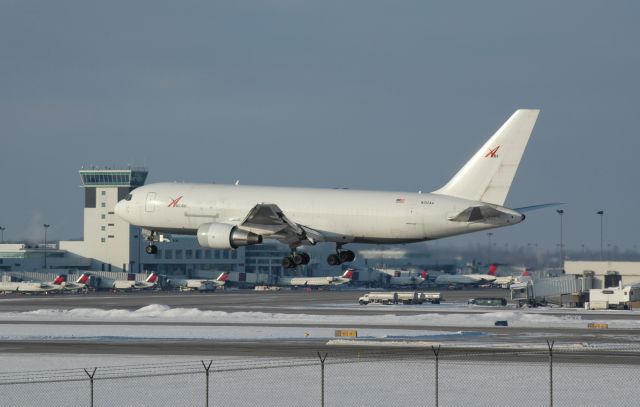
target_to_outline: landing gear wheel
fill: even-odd
[[[158,249],[156,245],[151,244],[146,247],[145,250],[147,254],[152,255],[157,253]]]
[[[299,253],[294,253],[291,257],[296,266],[301,265],[307,265],[310,261],[310,257],[307,253],[301,252]]]
[[[354,260],[355,258],[355,254],[354,252],[349,250],[344,250],[346,251],[341,251],[338,253],[339,259],[341,263],[350,262]]]
[[[354,261],[356,257],[354,252],[350,250],[347,251],[347,252],[349,256],[348,262],[350,262]]]
[[[283,258],[281,263],[283,268],[287,269],[291,268],[295,268],[296,266],[292,257],[290,256],[288,256]]]
[[[302,265],[304,261],[304,256],[301,254],[303,253],[294,253],[291,257],[293,261],[293,262],[296,266],[301,265]]]
[[[342,263],[340,259],[337,254],[332,254],[327,257],[327,262],[330,266],[334,266],[338,265]]]

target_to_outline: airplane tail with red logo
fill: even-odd
[[[90,274],[88,273],[83,273],[76,281],[76,283],[81,284],[87,284],[89,280]]]
[[[536,109],[518,109],[472,157],[445,186],[433,193],[440,194],[503,206],[506,198],[540,111]]]
[[[421,273],[421,277],[423,280],[427,280],[428,274],[427,270],[423,270]]]
[[[54,279],[53,284],[54,285],[59,285],[63,284],[66,280],[65,276],[61,275],[59,275]]]
[[[353,277],[353,269],[348,269],[343,273],[342,278],[348,279],[352,279]]]
[[[493,264],[492,263],[489,267],[489,271],[488,274],[493,276],[497,276],[497,265]]]
[[[229,277],[228,272],[223,272],[218,276],[219,277],[215,280],[221,282],[225,282],[227,281]]]
[[[158,275],[154,272],[152,272],[147,278],[145,281],[148,283],[156,283],[158,278]]]

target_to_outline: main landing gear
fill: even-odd
[[[308,253],[302,252],[292,251],[291,255],[287,256],[282,259],[282,266],[285,268],[294,268],[300,265],[307,265],[310,261],[310,257]]]
[[[355,259],[355,253],[350,250],[342,250],[342,244],[336,244],[336,253],[332,254],[327,257],[327,262],[330,266],[334,266],[354,261]],[[282,259],[282,266],[287,269],[294,268],[298,266],[308,264],[310,260],[310,256],[304,252],[298,252],[294,249],[292,249],[291,255],[287,256]]]
[[[154,236],[156,232],[152,231],[151,232],[147,239],[150,243],[145,249],[145,252],[150,255],[156,254],[158,251],[157,245],[153,244],[155,240]]]
[[[327,257],[327,262],[330,266],[334,266],[339,265],[343,263],[352,262],[355,258],[355,253],[350,250],[341,250],[342,245],[338,244],[336,246],[336,254],[332,254]]]

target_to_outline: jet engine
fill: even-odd
[[[262,243],[262,236],[245,230],[240,229],[236,226],[230,224],[220,223],[207,223],[200,226],[197,231],[197,239],[199,244],[204,247],[219,249],[234,249],[240,246],[245,246]]]

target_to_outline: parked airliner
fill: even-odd
[[[167,281],[168,284],[181,290],[186,291],[194,290],[199,291],[212,291],[219,287],[224,286],[227,281],[229,276],[229,272],[221,272],[219,276],[215,280],[205,279],[178,279],[174,278]]]
[[[340,276],[316,277],[280,277],[277,282],[276,286],[314,287],[338,286],[349,283],[353,277],[353,269],[348,269]]]
[[[503,206],[540,110],[522,109],[516,111],[472,157],[446,185],[431,193],[393,192],[335,189],[320,189],[186,183],[154,183],[137,188],[115,206],[115,213],[128,222],[151,231],[147,252],[152,254],[158,251],[153,243],[159,233],[195,234],[200,246],[217,249],[229,249],[261,243],[265,239],[274,239],[289,245],[292,253],[283,259],[283,267],[290,268],[309,263],[310,257],[306,252],[297,251],[297,247],[332,241],[336,246],[336,252],[326,259],[331,266],[355,260],[354,251],[342,249],[347,243],[369,243],[378,244],[419,242],[517,224],[525,219],[524,211],[536,207],[530,207],[513,210]]]

